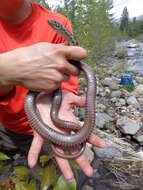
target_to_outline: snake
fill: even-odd
[[[85,116],[83,125],[81,127],[79,124],[69,121],[61,120],[59,117],[59,110],[61,106],[62,98],[62,92],[61,88],[56,89],[52,94],[52,106],[50,112],[50,116],[52,121],[56,127],[61,128],[68,129],[69,134],[64,134],[60,132],[53,129],[43,122],[41,118],[39,113],[36,108],[36,97],[40,93],[29,90],[25,98],[24,105],[25,113],[31,127],[40,134],[43,138],[47,139],[51,146],[53,151],[54,155],[60,157],[64,159],[74,159],[78,157],[85,151],[86,143],[93,131],[95,124],[95,112],[96,90],[96,79],[95,75],[90,66],[82,61],[78,61],[68,60],[70,64],[72,64],[78,68],[79,70],[83,72],[86,78],[87,84],[86,96],[85,107]],[[55,32],[64,37],[71,46],[78,46],[79,44],[73,35],[61,24],[55,20],[49,19],[48,23],[52,28]],[[63,149],[62,153],[56,148],[59,147]],[[74,152],[69,154],[70,150],[74,150]]]

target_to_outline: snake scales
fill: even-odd
[[[81,128],[78,124],[68,121],[64,121],[59,119],[58,114],[60,107],[62,99],[62,95],[61,90],[60,88],[53,92],[53,99],[51,111],[51,118],[55,126],[64,128],[69,130],[69,134],[65,134],[58,132],[51,128],[42,121],[39,114],[36,110],[36,98],[38,93],[31,91],[29,91],[25,99],[24,106],[26,115],[31,126],[34,129],[46,139],[47,139],[51,142],[51,146],[54,153],[56,155],[63,158],[68,159],[73,159],[78,157],[84,152],[86,144],[86,142],[91,134],[93,130],[95,123],[95,108],[96,86],[96,79],[93,72],[92,71],[88,65],[82,62],[70,61],[68,61],[72,64],[73,64],[77,67],[82,71],[83,71],[86,77],[87,83],[86,99],[85,110],[85,117],[83,126]],[[65,37],[65,38],[69,43],[69,45],[75,46],[79,45],[78,44],[77,40],[73,37],[71,33],[59,23],[53,20],[48,20],[49,25],[53,28],[56,32]],[[58,151],[55,147],[54,145],[60,146],[64,150],[76,149],[76,151],[75,152],[71,154],[67,154],[63,152]]]

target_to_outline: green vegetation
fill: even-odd
[[[111,0],[109,4],[109,1],[103,0],[98,1],[84,0],[75,1],[71,0],[71,1],[64,0],[64,7],[59,6],[54,10],[60,12],[70,18],[75,34],[77,37],[82,47],[86,48],[88,51],[88,60],[91,64],[91,62],[100,60],[102,56],[107,55],[109,54],[114,47],[114,41],[112,37],[112,25],[111,23],[112,15],[109,15],[108,13],[112,6],[112,2]]]
[[[128,7],[125,7],[122,14],[120,28],[123,33],[127,33],[128,35],[129,31],[129,14],[127,8]]]
[[[123,58],[127,57],[128,53],[126,48],[124,47],[122,47],[118,50],[117,55],[119,59],[125,59]]]
[[[122,31],[122,35],[123,33],[127,35],[131,38],[136,38],[140,40],[141,41],[143,41],[143,20],[137,20],[135,16],[130,22],[129,18],[129,14],[127,8],[128,7],[125,7],[122,14],[120,26],[120,30]]]
[[[59,176],[57,179],[56,170],[57,170],[56,165],[52,162],[52,158],[48,156],[41,156],[40,159],[41,168],[37,176],[41,177],[40,188],[42,190],[48,190],[51,185],[53,188],[53,190],[68,190],[66,189],[72,190],[76,190],[76,180],[73,180],[69,182],[65,180],[63,176]],[[35,190],[37,189],[36,186],[37,183],[35,178],[31,175],[30,171],[27,167],[15,165],[9,172],[7,181],[5,181],[1,176],[0,179],[0,189],[11,190]],[[3,169],[3,161],[9,160],[10,158],[6,155],[2,153],[0,153],[0,173],[2,173]],[[75,162],[74,161],[70,161],[70,164],[73,169],[75,174],[75,177],[78,181],[77,176],[77,172],[79,169]]]
[[[112,25],[113,15],[109,13],[110,9],[112,9],[113,5],[113,1],[111,0],[102,0],[98,1],[84,0],[63,0],[64,4],[62,5],[58,5],[54,9],[54,11],[59,12],[63,14],[69,18],[72,24],[73,30],[75,35],[79,41],[81,46],[88,50],[88,62],[91,63],[95,63],[91,66],[95,69],[96,68],[95,66],[103,56],[105,56],[109,55],[114,48],[115,46],[115,41],[113,33],[113,27]],[[44,0],[37,0],[41,5],[45,5],[47,7],[49,6],[44,4],[47,2]]]
[[[135,88],[133,85],[122,85],[121,84],[120,89],[124,89],[128,91],[129,92],[133,92]]]
[[[143,42],[143,33],[138,35],[134,38],[137,40]]]

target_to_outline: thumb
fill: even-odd
[[[78,96],[73,94],[72,103],[73,104],[78,105],[76,106],[84,107],[85,106],[85,102],[86,98],[85,96]]]

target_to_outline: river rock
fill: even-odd
[[[111,118],[115,117],[115,109],[111,108],[110,108],[106,110],[107,114],[111,117],[113,117]]]
[[[116,103],[117,102],[117,98],[115,97],[110,99],[112,100],[111,101],[112,103]]]
[[[122,152],[121,154],[120,150],[113,146],[108,146],[107,148],[103,149],[95,147],[94,146],[94,151],[97,157],[100,158],[121,158],[122,156]]]
[[[127,99],[127,104],[130,105],[137,107],[135,108],[139,107],[138,101],[137,101],[136,97],[132,96]]]
[[[143,113],[143,104],[140,104],[140,108],[139,109],[140,113]]]
[[[143,84],[141,84],[137,86],[133,94],[137,97],[143,96]]]
[[[121,132],[125,134],[134,135],[139,131],[140,127],[140,126],[136,121],[131,119],[126,116],[124,116],[118,119],[116,124],[118,128],[119,128]]]
[[[138,134],[135,138],[139,143],[142,143],[143,142],[143,134],[141,135],[142,134]]]
[[[87,185],[84,185],[82,189],[83,190],[94,190],[91,186]]]
[[[108,115],[105,113],[97,113],[96,116],[96,126],[102,129],[102,127],[103,129],[105,124],[111,122],[109,121],[113,121],[113,118],[112,118]]]
[[[126,104],[126,100],[122,98],[120,98],[119,101],[122,106],[125,106]]]
[[[139,45],[136,43],[132,44],[128,44],[127,47],[130,48],[137,48]]]
[[[143,104],[143,96],[139,96],[141,97],[137,98],[137,101],[140,103],[138,104]]]
[[[105,78],[102,82],[103,87],[104,86],[106,86],[110,87],[110,89],[114,90],[118,90],[119,88],[119,87],[115,81],[111,78]]]
[[[104,112],[106,110],[106,106],[102,104],[98,104],[97,107],[100,112]]]
[[[137,132],[138,133],[134,136],[134,140],[135,138],[139,143],[143,143],[143,128],[140,128],[142,129]]]
[[[135,78],[136,80],[139,84],[143,84],[143,77],[137,77]]]
[[[105,185],[101,184],[96,186],[95,186],[94,190],[96,190],[116,190],[112,188],[112,189],[111,188],[110,186],[110,188]],[[108,182],[107,181],[107,183],[108,183]]]
[[[126,41],[127,46],[126,44],[127,48],[135,48],[139,47],[138,41],[134,39],[131,40],[130,39],[127,43]]]
[[[121,91],[117,90],[119,91],[112,91],[111,97],[113,98],[117,98],[121,96],[122,92],[121,94]]]
[[[106,106],[109,104],[109,99],[105,97],[101,98],[103,99],[100,99],[102,104]]]
[[[115,105],[116,107],[120,108],[122,106],[120,102],[116,102]]]
[[[105,87],[105,94],[108,95],[112,92],[111,91],[108,87]]]

